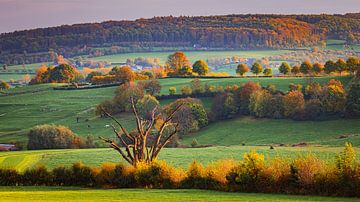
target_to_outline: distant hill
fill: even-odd
[[[95,56],[129,52],[192,49],[270,49],[293,48],[314,46],[329,38],[345,40],[349,43],[356,43],[360,41],[360,22],[359,13],[340,15],[232,15],[188,17],[156,17],[149,19],[140,19],[133,21],[110,21],[99,23],[78,24],[5,33],[0,35],[0,64],[18,64],[50,61],[55,52],[70,57],[81,55],[88,55]]]

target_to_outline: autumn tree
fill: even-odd
[[[129,66],[123,66],[121,67],[114,67],[109,73],[110,75],[114,75],[117,81],[125,83],[128,82],[134,81],[136,76],[134,72],[133,72]]]
[[[350,88],[347,96],[346,111],[346,112],[349,117],[353,117],[356,118],[360,117],[360,75],[360,71],[357,71],[357,74],[353,79],[350,84]]]
[[[347,71],[347,66],[346,62],[342,59],[341,58],[337,60],[336,65],[336,71],[340,73],[341,76],[342,72]]]
[[[291,72],[291,68],[289,64],[286,62],[282,62],[282,63],[279,68],[279,72],[285,75],[289,74]]]
[[[353,75],[358,71],[360,70],[360,59],[356,57],[349,57],[346,62],[346,64],[349,70]]]
[[[283,95],[283,100],[284,116],[287,117],[293,117],[299,113],[304,109],[305,102],[303,93],[302,93],[299,91],[290,91],[289,93],[284,96]]]
[[[295,75],[299,74],[300,72],[300,67],[297,65],[296,65],[292,67],[291,72]]]
[[[249,72],[249,69],[247,65],[245,64],[240,64],[237,66],[236,73],[240,75],[240,76],[244,76],[245,74],[245,73]]]
[[[154,95],[158,95],[159,94],[161,90],[161,86],[158,80],[154,79],[153,80],[145,82],[139,82],[139,85],[143,86],[142,87],[146,92],[147,93],[154,96]]]
[[[170,87],[169,90],[169,95],[175,95],[176,93],[176,87]]]
[[[214,120],[219,120],[231,118],[235,115],[237,111],[236,102],[234,94],[229,92],[224,92],[226,93],[218,93],[213,99],[213,101],[211,109],[211,113],[213,117]]]
[[[324,69],[325,73],[329,74],[336,71],[336,65],[334,61],[330,60],[326,61],[326,62],[324,66]]]
[[[193,72],[198,73],[196,74],[203,76],[201,75],[205,75],[209,72],[209,68],[207,63],[203,60],[199,60],[195,62],[192,67],[193,67]]]
[[[321,74],[324,70],[324,65],[323,65],[319,63],[315,63],[313,66],[313,71],[317,74]]]
[[[184,52],[176,52],[173,54],[169,55],[167,60],[166,64],[168,71],[172,72],[176,72],[180,70],[182,68],[186,66],[191,66],[191,65],[187,57]]]
[[[145,119],[150,120],[152,115],[152,111],[154,108],[158,108],[160,107],[160,103],[159,102],[154,96],[150,95],[143,95],[145,96],[141,98],[137,101],[136,106],[137,107],[139,116],[143,119]]]
[[[257,76],[259,74],[263,71],[263,68],[261,64],[257,62],[256,62],[252,65],[251,70],[251,72]]]
[[[267,76],[271,76],[272,74],[272,69],[270,68],[265,68],[263,72],[264,75]]]
[[[174,109],[167,113],[163,113],[157,106],[150,112],[150,119],[143,119],[139,116],[139,112],[136,105],[135,99],[130,98],[132,111],[135,117],[136,129],[129,132],[123,125],[123,124],[110,114],[105,111],[103,112],[112,119],[117,125],[110,125],[117,137],[118,141],[112,140],[114,139],[99,137],[120,154],[122,158],[130,164],[136,167],[141,162],[147,163],[149,164],[157,159],[161,150],[166,146],[177,133],[179,124],[173,119],[177,111],[182,108],[182,104],[180,104]]]
[[[192,91],[192,93],[197,93],[195,94],[203,93],[204,91],[204,87],[203,87],[200,79],[198,78],[196,78],[192,80],[190,84]]]
[[[44,80],[43,76],[46,71],[47,71],[48,67],[44,64],[43,64],[36,70],[36,74],[35,77],[32,78],[30,82],[30,84],[34,84],[43,83],[44,81]]]
[[[118,112],[116,113],[127,111],[131,111],[131,101],[133,100],[136,102],[144,96],[144,90],[142,86],[138,85],[134,82],[128,82],[130,83],[126,83],[119,86],[115,93],[115,98],[114,96],[113,101],[115,109],[112,110],[116,112]]]
[[[260,90],[251,94],[250,99],[249,106],[250,114],[251,114],[257,117],[264,117],[268,115],[270,110],[269,109],[270,100],[272,96],[267,90]]]
[[[341,112],[344,110],[346,102],[346,92],[344,88],[344,87],[340,81],[333,79],[331,79],[323,88],[322,90],[322,94],[320,98],[322,102],[323,108],[327,111],[325,112],[334,113]]]
[[[191,76],[192,74],[192,67],[188,65],[182,67],[178,70],[177,74],[183,76]]]
[[[311,73],[311,72],[313,68],[313,65],[309,62],[311,61],[304,61],[300,66],[300,72],[304,74],[308,74]]]
[[[251,94],[261,89],[261,86],[257,83],[252,82],[248,82],[243,86],[242,86],[237,96],[238,96],[236,100],[238,100],[238,106],[240,110],[243,114],[249,114],[249,108],[250,98]]]

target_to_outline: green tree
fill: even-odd
[[[336,66],[335,62],[331,61],[333,60],[330,60],[326,61],[326,62],[324,66],[324,69],[325,73],[329,74],[336,71]]]
[[[267,76],[271,76],[272,74],[272,69],[270,68],[265,68],[263,72],[264,75]]]
[[[184,66],[179,69],[178,74],[178,75],[185,76],[191,76],[192,74],[192,67],[187,65],[188,66]]]
[[[348,116],[356,118],[359,118],[360,116],[360,71],[358,71],[356,76],[353,79],[350,84],[350,87],[347,98],[346,111]]]
[[[152,118],[152,112],[154,109],[158,109],[160,108],[160,104],[159,102],[154,96],[150,95],[144,95],[144,97],[143,97],[137,101],[136,106],[138,110],[139,115],[143,118],[149,120]]]
[[[256,62],[252,65],[251,70],[251,72],[257,76],[259,74],[263,71],[263,68],[261,64],[257,62]]]
[[[169,95],[175,95],[176,93],[176,87],[170,87],[169,90]]]
[[[269,115],[269,107],[271,97],[272,97],[270,93],[266,90],[260,90],[251,94],[250,99],[249,107],[250,113],[251,114],[257,117],[264,117]]]
[[[185,95],[191,95],[192,93],[192,88],[189,86],[183,86],[181,89],[182,94]]]
[[[342,59],[341,58],[337,60],[336,65],[336,71],[340,73],[341,76],[342,72],[347,71],[347,66],[346,62]]]
[[[289,64],[286,62],[282,62],[282,63],[279,68],[279,72],[285,75],[289,74],[291,72],[291,68]]]
[[[291,72],[295,75],[299,74],[300,72],[300,67],[297,65],[296,65],[292,67]]]
[[[200,60],[196,61],[193,65],[193,72],[197,73],[199,75],[205,75],[209,72],[209,68],[207,63],[203,60]]]
[[[324,65],[323,65],[319,63],[315,63],[313,66],[313,71],[317,74],[321,74],[324,70]]]
[[[240,75],[240,76],[244,76],[245,73],[249,72],[249,69],[247,65],[245,64],[240,64],[237,66],[236,73]]]
[[[145,82],[141,84],[144,89],[146,92],[147,93],[154,96],[155,95],[159,94],[161,90],[161,86],[158,80],[154,79],[153,80],[146,82]],[[140,82],[139,83],[140,85]]]
[[[304,74],[307,74],[311,73],[311,72],[313,68],[313,65],[309,62],[311,61],[305,61],[301,64],[300,68],[300,72]]]

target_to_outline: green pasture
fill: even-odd
[[[205,190],[194,190],[180,189],[176,190],[156,189],[92,189],[69,187],[0,187],[0,195],[1,201],[7,202],[30,201],[42,202],[43,201],[61,201],[65,202],[70,201],[83,201],[106,202],[110,201],[129,202],[145,202],[170,201],[175,202],[192,201],[196,202],[219,201],[242,201],[246,202],[253,201],[276,201],[280,202],[295,201],[330,201],[360,201],[356,198],[342,198],[332,197],[310,196],[275,194],[249,193],[234,193]]]
[[[164,160],[169,164],[178,167],[187,168],[192,161],[195,160],[207,166],[209,163],[224,159],[233,159],[238,161],[242,159],[244,154],[254,150],[264,155],[267,162],[276,157],[281,157],[289,160],[308,155],[314,155],[326,161],[334,161],[336,154],[342,151],[343,147],[314,146],[300,147],[285,147],[275,146],[273,150],[268,146],[218,146],[214,147],[192,148],[165,148],[162,152],[159,157],[160,160]],[[123,162],[125,163],[117,152],[110,148],[102,148],[98,149],[73,149],[51,150],[20,151],[12,152],[0,152],[0,168],[13,168],[22,171],[37,165],[44,165],[50,168],[53,168],[61,165],[66,166],[70,166],[74,163],[82,161],[85,165],[94,166],[99,166],[106,162],[118,163]],[[356,152],[360,152],[360,148],[356,148]],[[356,157],[360,160],[360,155]]]

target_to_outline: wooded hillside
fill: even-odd
[[[7,64],[19,64],[49,61],[52,56],[51,52],[55,52],[66,57],[71,57],[79,55],[87,55],[96,56],[128,52],[162,50],[189,48],[246,49],[290,48],[315,46],[327,38],[345,40],[349,43],[357,43],[360,39],[360,19],[358,14],[347,14],[345,15],[237,15],[215,16],[185,17],[156,17],[149,19],[140,19],[133,21],[110,21],[99,23],[94,23],[67,25],[6,33],[0,34],[0,63]]]

